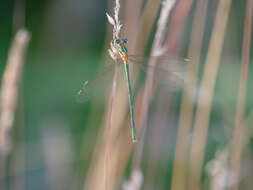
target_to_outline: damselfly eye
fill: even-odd
[[[120,42],[120,39],[116,39],[115,42],[117,44],[121,43]]]
[[[126,38],[122,38],[122,40],[124,43],[128,43],[128,39]]]

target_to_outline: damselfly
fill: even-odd
[[[126,45],[129,41],[125,38],[120,38],[112,41],[113,45],[116,50],[115,52],[111,52],[112,57],[119,60],[119,64],[124,66],[124,69],[127,83],[128,93],[129,108],[131,124],[132,134],[132,139],[134,143],[137,140],[136,135],[136,127],[134,115],[134,104],[132,86],[130,76],[130,72],[129,65],[139,65],[143,69],[147,71],[147,69],[153,69],[158,73],[156,74],[162,73],[169,77],[166,79],[173,79],[173,81],[181,81],[177,84],[182,84],[183,76],[185,69],[185,62],[190,61],[187,59],[182,59],[171,56],[155,56],[146,58],[142,56],[130,55],[128,54],[128,50]],[[85,81],[82,87],[78,93],[79,100],[80,99],[89,97],[89,93],[90,89],[94,89],[98,88],[98,84],[104,82],[103,76],[106,76],[108,72],[113,71],[113,65],[108,68],[100,74],[94,79],[90,81]],[[150,59],[154,59],[157,64],[153,65],[148,65],[146,62]]]

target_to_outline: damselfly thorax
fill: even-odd
[[[117,52],[119,55],[124,64],[128,64],[128,50],[126,46],[126,45],[128,42],[129,41],[125,38],[121,38],[114,40],[114,43],[117,49]]]

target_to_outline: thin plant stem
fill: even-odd
[[[207,140],[208,124],[209,122],[213,96],[216,79],[219,67],[225,33],[226,28],[231,4],[231,0],[223,0],[218,3],[217,15],[215,19],[213,32],[211,38],[207,55],[206,64],[204,70],[203,78],[201,82],[200,89],[199,101],[197,107],[196,116],[194,124],[190,154],[189,173],[189,189],[193,190],[197,190],[201,189],[200,181],[202,168],[204,159],[204,152]]]
[[[166,178],[166,172],[167,168],[163,166],[167,161],[168,158],[165,156],[164,151],[165,146],[164,145],[171,141],[170,135],[169,131],[172,129],[170,126],[168,127],[169,120],[171,119],[170,115],[171,111],[168,105],[164,106],[165,102],[170,105],[172,100],[171,92],[168,92],[168,88],[161,88],[157,94],[157,100],[154,106],[155,106],[154,110],[155,116],[150,122],[157,127],[149,129],[149,134],[147,145],[148,149],[147,154],[145,161],[147,165],[145,169],[145,179],[146,183],[143,184],[143,189],[157,189],[158,184],[162,184]],[[166,152],[170,152],[171,148],[166,147]]]
[[[28,31],[24,29],[20,29],[16,34],[10,50],[5,71],[4,70],[3,78],[1,86],[0,103],[1,106],[0,111],[0,161],[1,177],[3,180],[6,163],[6,157],[11,149],[11,141],[9,133],[14,124],[15,118],[15,114],[17,107],[18,101],[19,87],[22,76],[25,56],[29,40],[30,39]],[[4,189],[4,184],[1,184],[2,189]]]
[[[156,189],[158,184],[159,184],[165,179],[166,171],[165,167],[160,167],[161,164],[153,164],[159,160],[164,160],[164,148],[160,148],[165,144],[171,144],[173,138],[168,131],[173,131],[174,127],[169,120],[173,119],[171,115],[170,105],[175,101],[171,100],[174,96],[171,91],[165,88],[161,88],[156,94],[158,95],[157,100],[155,103],[156,111],[154,111],[154,115],[150,121],[154,127],[149,128],[149,137],[145,137],[150,140],[146,142],[148,150],[147,153],[147,159],[144,159],[148,166],[145,171],[145,180],[149,182],[144,184],[144,189],[150,188],[151,189]],[[178,0],[172,13],[170,19],[168,26],[167,25],[168,30],[166,39],[164,44],[165,48],[166,54],[176,56],[180,56],[181,44],[183,38],[184,32],[185,27],[189,17],[189,13],[191,9],[193,0]],[[168,157],[172,156],[170,155],[171,149],[167,147]]]
[[[155,22],[156,16],[157,15],[159,10],[160,2],[156,0],[148,0],[145,5],[142,13],[140,17],[140,21],[138,26],[136,26],[137,31],[135,47],[133,48],[130,46],[129,48],[129,52],[132,52],[132,49],[134,49],[133,52],[138,55],[142,55],[146,46],[152,30],[152,26],[153,26]],[[135,164],[133,164],[131,171],[130,178],[128,182],[126,183],[131,184],[135,184],[135,190],[139,190],[141,188],[143,181],[143,176],[142,172],[138,169],[137,169]],[[132,75],[131,75],[133,83],[134,85],[138,76],[138,72],[132,71]],[[137,127],[140,127],[139,122],[139,117],[137,117],[136,116]],[[134,158],[136,158],[136,155],[138,148],[136,148],[134,154]],[[136,107],[138,107],[138,103],[142,102],[137,100],[136,101]],[[139,98],[142,95],[138,95]],[[137,115],[138,116],[138,110],[137,112],[136,111]],[[135,183],[138,182],[137,184]]]
[[[125,75],[126,75],[128,90],[129,109],[130,113],[131,126],[132,136],[132,141],[135,142],[137,141],[136,136],[136,129],[134,113],[134,105],[132,89],[131,84],[130,76],[129,65],[128,63],[124,63]]]
[[[12,147],[9,147],[10,144],[9,131],[13,125],[15,118],[15,113],[17,105],[18,91],[23,69],[25,55],[29,39],[29,33],[24,29],[20,29],[17,33],[14,40],[10,50],[6,68],[4,73],[1,87],[0,102],[1,106],[0,113],[0,151],[7,151]]]
[[[128,0],[130,1],[126,1],[124,11],[124,26],[127,26],[122,28],[122,32],[123,36],[130,40],[127,46],[129,52],[135,52],[136,55],[135,49],[136,45],[136,44],[139,39],[138,38],[138,32],[140,24],[142,20],[140,17],[142,9],[141,9],[143,2],[143,0]]]
[[[244,31],[243,38],[242,53],[241,72],[240,77],[238,94],[237,101],[237,106],[234,124],[235,125],[233,133],[232,145],[231,150],[230,165],[232,170],[235,175],[236,178],[230,180],[235,180],[235,183],[230,182],[235,185],[230,189],[234,190],[238,190],[239,188],[240,170],[240,166],[241,156],[245,142],[245,125],[243,124],[245,107],[247,88],[248,75],[249,71],[250,53],[250,47],[252,28],[252,20],[253,12],[252,14],[253,4],[253,0],[247,0],[246,10],[244,24]]]
[[[111,106],[111,98],[109,99],[105,115],[106,125],[101,129],[102,133],[98,137],[98,142],[95,148],[95,151],[92,158],[92,162],[85,182],[84,189],[112,189],[116,188],[124,173],[124,168],[126,167],[132,145],[133,144],[126,140],[126,135],[124,136],[120,135],[119,130],[122,125],[126,123],[124,121],[127,105],[127,90],[125,86],[126,85],[122,85],[121,77],[117,77],[117,96],[114,96],[113,101],[113,106]],[[119,0],[115,1],[114,18],[108,15],[109,23],[114,26],[113,31],[113,40],[119,38],[120,25],[119,18]],[[118,66],[117,59],[114,59],[117,68]],[[113,91],[112,87],[111,96],[112,98]],[[109,125],[110,127],[109,131],[107,130]],[[102,181],[102,183],[98,183],[98,181]],[[123,148],[125,151],[121,152]],[[115,73],[119,71],[115,71]]]
[[[135,53],[139,55],[143,54],[145,48],[147,44],[151,33],[152,27],[154,25],[155,21],[157,15],[159,10],[160,2],[156,0],[148,0],[146,4],[145,5],[144,10],[141,16],[140,20],[141,20],[137,37],[138,42],[135,49]]]
[[[102,140],[105,133],[106,127],[101,128],[99,132],[98,131],[97,141],[95,146],[92,146],[92,145],[94,141],[86,139],[92,138],[95,139],[97,131],[93,129],[93,125],[97,125],[101,124],[98,121],[97,117],[97,113],[100,108],[100,103],[96,102],[98,101],[94,101],[92,102],[91,111],[91,115],[88,119],[87,126],[89,129],[84,134],[82,138],[83,139],[82,146],[82,151],[80,151],[80,156],[78,156],[88,160],[90,159],[94,161],[98,153],[97,151],[104,145],[104,141]],[[106,37],[104,45],[104,49],[108,50],[107,49],[110,43],[111,39],[111,27],[110,29],[111,24],[107,23]],[[102,64],[103,65],[110,61],[111,57],[108,56],[108,52],[107,51],[103,51],[103,55],[101,60]],[[88,172],[87,171],[88,175],[92,173],[90,170],[94,170],[93,165],[94,164],[91,164],[92,166]],[[109,8],[113,0],[111,0],[107,2],[108,6]],[[80,176],[81,171],[77,171],[75,176]],[[91,151],[94,153],[87,153],[87,150]],[[91,158],[87,158],[92,154]],[[104,157],[102,156],[98,156],[99,158]],[[94,149],[95,151],[91,150]],[[105,123],[104,120],[103,123]],[[106,113],[105,116],[106,118]],[[75,183],[74,186],[76,185]]]
[[[190,130],[192,125],[193,115],[193,106],[195,95],[195,91],[197,83],[197,77],[200,60],[202,42],[204,31],[204,27],[206,15],[207,10],[208,0],[198,0],[195,13],[189,50],[189,57],[192,59],[188,66],[187,71],[186,78],[183,90],[183,94],[179,120],[179,125],[177,137],[175,156],[173,167],[172,185],[171,189],[180,190],[187,189],[187,159],[189,151],[190,134]]]
[[[109,169],[107,169],[107,168],[110,163],[111,146],[113,141],[111,132],[113,121],[113,108],[116,97],[117,84],[119,63],[119,59],[115,57],[111,57],[114,58],[115,64],[115,71],[114,75],[113,80],[111,95],[109,103],[109,107],[107,117],[108,120],[107,131],[108,136],[106,138],[105,154],[104,173],[104,189],[107,190],[109,186],[107,185],[110,181]],[[113,25],[113,32],[112,37],[113,35],[113,40],[118,39],[121,27],[122,26],[119,19],[120,2],[119,0],[115,0],[114,14],[114,18],[111,17],[107,14],[108,21]],[[111,52],[115,53],[116,49],[113,45],[115,44],[111,42],[111,50],[108,51]],[[111,56],[113,55],[112,53]]]
[[[109,103],[108,116],[107,135],[109,135],[105,138],[107,138],[106,142],[105,151],[105,155],[104,172],[104,184],[105,190],[109,189],[108,188],[108,186],[107,182],[111,180],[109,180],[108,172],[108,168],[107,170],[109,163],[110,165],[110,156],[112,141],[112,136],[111,129],[113,121],[113,117],[112,115],[113,111],[113,107],[115,100],[117,88],[117,83],[118,75],[119,65],[116,60],[115,70],[114,74],[112,87],[110,100]]]
[[[134,168],[139,171],[142,158],[142,154],[143,152],[145,135],[147,127],[147,123],[149,104],[152,97],[153,84],[155,83],[153,82],[154,76],[154,71],[150,69],[148,72],[148,77],[145,83],[144,90],[144,94],[141,105],[141,110],[139,115],[140,119],[140,126],[142,126],[140,141],[136,150],[134,161]],[[154,40],[151,52],[151,55],[157,55],[159,51],[160,53],[162,48],[162,43],[165,37],[166,25],[168,21],[169,16],[173,7],[174,7],[176,1],[174,0],[166,0],[163,5],[158,22],[158,24]],[[155,65],[157,61],[153,59],[149,61],[149,65]]]
[[[189,18],[189,13],[192,7],[193,1],[194,0],[177,0],[177,4],[176,4],[174,9],[171,15],[170,21],[168,29],[168,37],[167,37],[165,42],[166,50],[166,54],[171,55],[176,55],[176,56],[180,54],[181,47],[180,47],[182,43],[181,43],[183,38],[184,30],[186,27],[186,22]]]

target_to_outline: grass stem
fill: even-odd
[[[214,92],[215,84],[220,63],[220,61],[223,45],[228,18],[229,12],[230,10],[231,0],[223,0],[218,3],[217,15],[215,19],[213,32],[211,38],[207,55],[206,64],[204,70],[203,78],[201,82],[199,100],[197,107],[196,116],[194,124],[190,154],[189,173],[189,189],[193,190],[197,190],[201,189],[201,173],[203,165],[205,149],[207,140],[208,128]]]
[[[197,5],[195,13],[189,50],[189,57],[192,59],[188,66],[186,78],[183,90],[183,94],[181,108],[180,112],[179,125],[177,137],[175,156],[173,168],[172,187],[171,189],[180,190],[187,189],[187,163],[188,165],[187,159],[189,151],[190,135],[190,131],[192,126],[193,114],[193,107],[195,95],[195,91],[197,84],[197,79],[198,69],[200,62],[201,49],[202,45],[202,41],[204,33],[204,27],[206,15],[207,10],[208,0],[197,0]],[[193,91],[193,93],[188,94],[189,89]]]
[[[237,105],[235,119],[234,123],[235,127],[234,128],[231,148],[230,157],[231,155],[230,166],[232,170],[235,174],[236,179],[232,179],[236,181],[235,182],[234,184],[231,180],[231,183],[235,185],[231,188],[234,190],[238,190],[239,188],[240,166],[241,156],[245,143],[245,129],[246,125],[243,123],[244,117],[245,106],[247,89],[247,85],[249,69],[250,55],[250,45],[252,29],[252,20],[253,12],[252,14],[253,4],[253,0],[247,0],[246,10],[244,24],[243,44],[242,47],[242,55],[241,70],[240,77],[238,94],[237,101]]]

